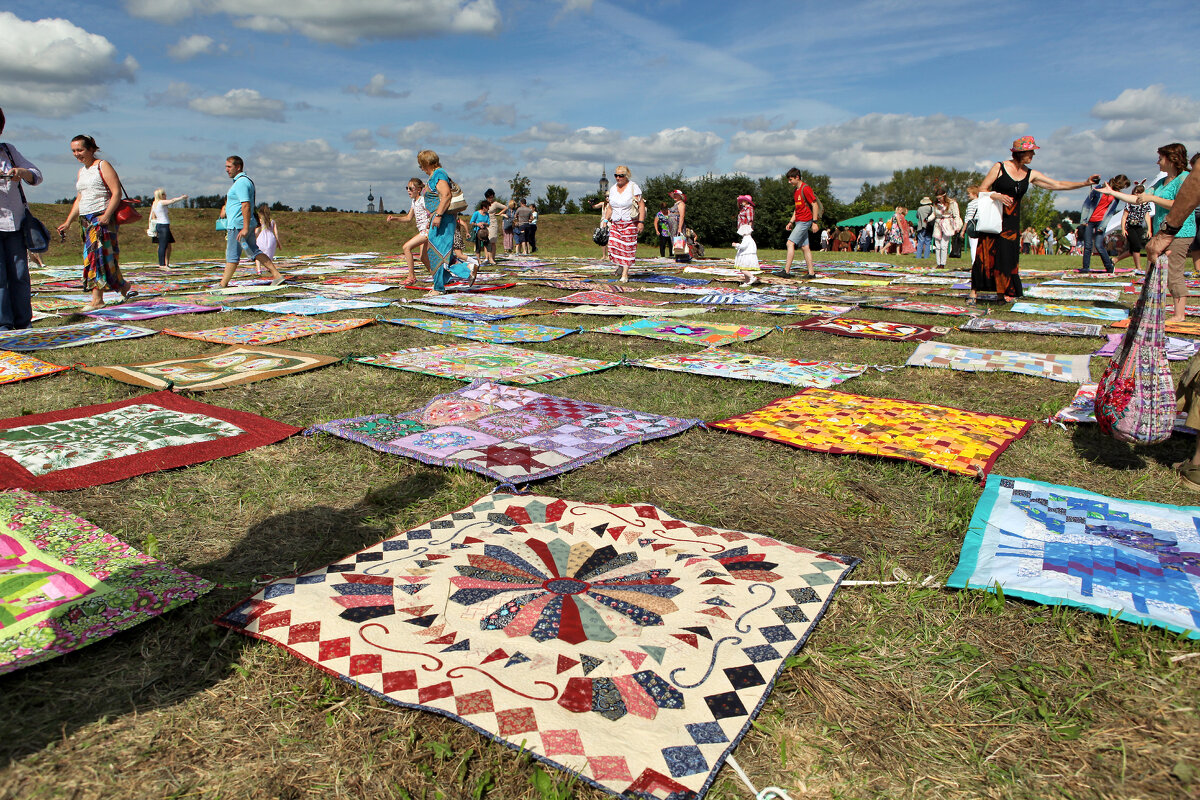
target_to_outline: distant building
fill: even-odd
[[[375,198],[373,194],[373,187],[369,188],[368,200],[367,213],[372,214],[376,213],[376,208],[374,202]]]

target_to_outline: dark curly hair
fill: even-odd
[[[1170,163],[1174,168],[1175,172],[1179,173],[1187,170],[1188,166],[1188,156],[1186,148],[1183,144],[1175,142],[1162,146],[1157,149],[1158,154],[1167,158]]]

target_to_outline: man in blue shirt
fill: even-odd
[[[218,217],[226,219],[227,242],[224,274],[219,284],[222,289],[227,287],[235,272],[242,252],[251,260],[267,268],[272,276],[271,285],[279,285],[286,279],[277,269],[272,259],[257,248],[255,232],[258,223],[254,213],[255,201],[255,188],[253,182],[245,175],[243,158],[235,154],[226,159],[225,170],[233,182],[227,194],[226,204]]]

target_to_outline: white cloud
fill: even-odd
[[[121,59],[115,46],[102,35],[92,34],[64,19],[23,20],[10,12],[0,10],[0,28],[5,34],[5,45],[0,50],[0,106],[27,111],[45,117],[64,117],[96,106],[96,98],[103,95],[107,85],[117,81],[132,81],[139,65],[131,55]]]
[[[486,164],[511,163],[513,159],[509,152],[485,139],[471,135],[460,148],[445,160],[449,163],[460,164]]]
[[[231,89],[223,95],[214,95],[191,98],[187,103],[187,107],[195,111],[212,116],[275,121],[283,121],[285,105],[283,101],[266,98],[255,89]]]
[[[130,14],[163,22],[176,22],[194,14],[223,14],[231,17],[238,26],[265,33],[298,33],[310,39],[346,45],[365,39],[409,39],[441,34],[463,34],[490,35],[499,32],[502,18],[494,0],[319,0],[292,0],[284,5],[272,0],[125,0],[125,6]]]
[[[435,123],[427,121],[417,121],[395,132],[385,128],[379,131],[379,135],[388,138],[394,137],[396,142],[402,147],[409,147],[420,145],[438,134],[441,127]]]
[[[355,150],[369,150],[374,148],[376,144],[374,135],[370,130],[363,128],[353,130],[346,134],[344,138],[351,143]]]
[[[380,98],[402,98],[407,97],[412,93],[408,90],[398,92],[388,87],[395,82],[389,79],[382,73],[377,73],[371,77],[364,86],[347,86],[342,91],[347,94],[360,94],[371,97]]]
[[[488,93],[486,92],[478,97],[463,103],[463,118],[472,122],[511,127],[516,124],[517,115],[516,106],[512,104],[491,104],[487,102]]]
[[[555,122],[540,122],[519,133],[505,137],[502,141],[509,143],[550,142],[560,139],[570,133],[570,127],[564,124]]]
[[[219,48],[214,39],[208,36],[197,34],[180,38],[176,43],[168,47],[167,54],[176,61],[185,61],[200,55],[214,53],[219,50],[223,51],[228,48],[222,44]]]

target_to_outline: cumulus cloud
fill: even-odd
[[[382,73],[377,73],[363,86],[346,86],[342,91],[347,94],[358,94],[378,98],[404,98],[410,95],[411,91],[407,90],[400,92],[388,88],[394,81],[389,79]]]
[[[355,150],[369,150],[374,148],[376,143],[374,135],[370,130],[363,128],[353,130],[346,134],[344,138],[351,143]]]
[[[132,81],[139,66],[132,56],[120,57],[115,46],[102,35],[92,34],[64,19],[23,20],[10,12],[0,10],[0,29],[5,32],[5,46],[0,49],[0,105],[48,117],[64,117],[96,106],[95,99],[103,94],[108,84],[119,81]]]
[[[192,98],[187,103],[187,107],[195,111],[212,116],[251,119],[261,119],[271,121],[284,121],[285,102],[267,98],[254,89],[231,89],[223,95],[212,95]]]
[[[512,161],[512,157],[507,150],[479,137],[472,136],[467,138],[464,144],[445,161],[449,163],[462,164],[485,164],[508,163]]]
[[[205,54],[210,54],[227,50],[227,46],[223,45],[218,46],[212,37],[197,34],[180,38],[176,43],[168,47],[167,52],[168,56],[177,61],[184,61]]]
[[[225,14],[240,27],[264,33],[297,33],[314,40],[349,45],[359,40],[413,38],[442,34],[492,35],[498,32],[501,25],[501,15],[494,0],[340,0],[336,3],[325,0],[293,0],[285,5],[271,0],[126,0],[125,7],[132,15],[162,22],[175,22],[196,14]]]
[[[505,137],[502,141],[508,143],[552,142],[562,138],[570,132],[570,127],[564,124],[555,122],[540,122],[519,133]]]
[[[516,124],[517,112],[514,104],[494,104],[488,103],[488,93],[486,92],[478,97],[468,101],[463,104],[464,119],[494,125],[511,127]]]

